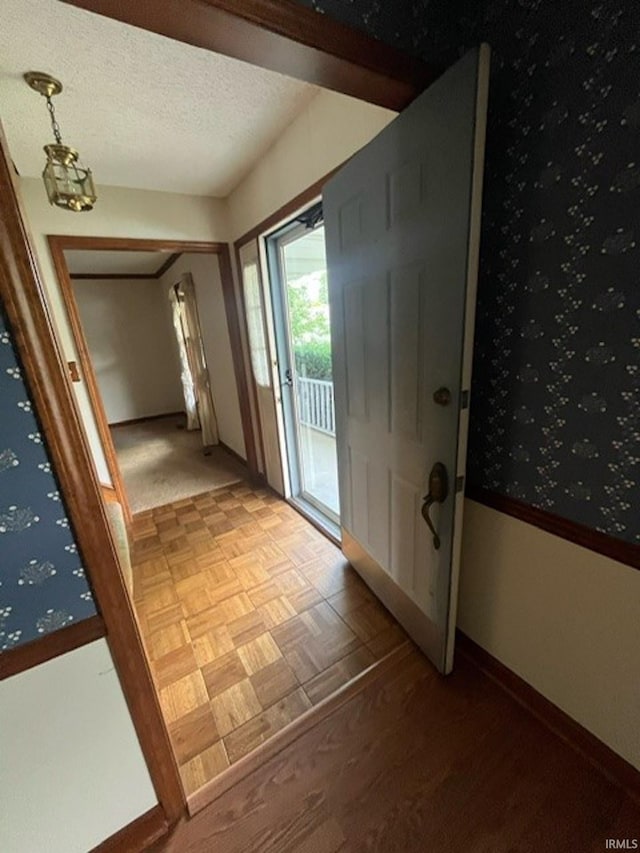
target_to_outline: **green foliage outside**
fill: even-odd
[[[294,349],[296,371],[298,375],[307,378],[332,381],[331,348],[330,341],[313,341],[305,343],[299,343]]]
[[[329,317],[327,276],[325,271],[308,274],[287,282],[287,293],[296,370],[299,376],[315,379],[332,380],[330,329]]]

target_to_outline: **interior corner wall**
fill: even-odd
[[[80,279],[71,281],[98,386],[109,424],[181,411],[184,407],[181,385],[178,351],[167,292],[159,279]]]
[[[246,454],[239,400],[222,286],[218,255],[205,253],[184,253],[159,281],[165,298],[172,286],[178,282],[184,273],[190,272],[194,281],[204,349],[209,372],[220,440],[244,459]]]
[[[395,117],[396,112],[327,90],[320,90],[291,123],[253,169],[228,197],[230,231],[232,240],[236,240],[341,164],[366,144]]]
[[[640,572],[474,501],[466,500],[459,602],[458,626],[471,638],[640,771],[640,739],[637,728],[640,717]]]
[[[53,320],[65,360],[78,360],[65,308],[47,244],[47,234],[64,235],[223,242],[229,239],[226,204],[224,200],[152,191],[98,186],[98,202],[90,213],[74,214],[49,205],[40,179],[22,177],[20,184],[23,205],[32,242],[36,254]],[[73,386],[99,479],[103,484],[110,484],[111,480],[85,384],[81,382]]]

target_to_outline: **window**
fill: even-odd
[[[242,273],[246,316],[251,363],[255,380],[261,387],[270,387],[269,364],[264,325],[262,303],[260,288],[261,284],[257,261],[254,260],[243,265]]]

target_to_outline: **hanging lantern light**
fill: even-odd
[[[55,143],[43,146],[47,159],[42,175],[50,204],[75,212],[88,211],[92,209],[97,198],[91,170],[81,165],[78,151],[63,144],[59,125],[56,120],[52,97],[59,94],[63,88],[60,82],[46,73],[30,71],[24,74],[24,78],[28,85],[45,98],[50,116]]]

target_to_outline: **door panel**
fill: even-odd
[[[464,57],[337,173],[326,186],[323,194],[332,322],[340,494],[344,553],[442,671],[451,670],[463,497],[456,493],[456,477],[464,472],[468,413],[465,400],[469,387],[476,283],[489,50],[486,44]],[[429,513],[442,542],[438,550],[421,512],[434,463],[443,462],[448,473],[449,494],[444,502],[431,505]],[[443,406],[434,402],[433,393],[442,385],[451,391],[451,403]]]
[[[253,383],[255,388],[261,441],[258,456],[261,473],[265,474],[267,481],[279,494],[284,495],[284,486],[280,448],[279,432],[273,386],[273,360],[270,353],[263,287],[260,271],[260,261],[257,241],[252,241],[241,248],[239,253],[250,360]]]

